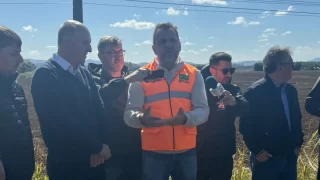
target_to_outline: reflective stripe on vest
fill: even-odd
[[[169,99],[169,93],[167,92],[161,92],[159,93],[147,96],[145,96],[145,104],[146,104],[162,100],[167,99]],[[170,98],[181,98],[189,100],[191,100],[191,94],[190,92],[178,91],[171,91],[170,94]]]
[[[163,119],[174,117],[181,107],[186,112],[192,111],[191,92],[193,88],[197,72],[197,69],[191,65],[185,64],[177,73],[169,85],[164,78],[156,81],[147,83],[143,81],[141,84],[143,88],[145,96],[145,99],[143,107],[144,110],[151,106],[151,115]],[[196,145],[196,127],[186,127],[182,125],[177,126],[168,126],[147,128],[143,127],[141,132],[142,144],[142,150],[163,151],[185,150],[194,148]],[[156,68],[155,62],[154,62],[143,67],[154,71]]]

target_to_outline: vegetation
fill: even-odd
[[[294,62],[294,71],[307,70],[320,70],[320,62]],[[253,68],[255,72],[256,71],[263,71],[263,66],[262,62],[259,62],[255,63]]]

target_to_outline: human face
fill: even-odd
[[[181,44],[178,36],[176,32],[171,28],[167,29],[163,28],[162,29],[158,29],[154,35],[154,39],[153,50],[154,52],[157,56],[161,64],[165,66],[171,66],[175,64],[181,50]]]
[[[291,56],[290,56],[285,60],[283,61],[278,65],[277,69],[279,73],[279,78],[281,78],[281,82],[287,82],[292,78],[293,64],[293,60]]]
[[[236,68],[232,68],[232,63],[228,61],[224,60],[221,60],[218,64],[211,66],[210,71],[212,76],[216,79],[218,83],[223,84],[227,84],[231,83],[232,74],[234,73],[235,69]]]
[[[77,28],[73,36],[70,40],[69,46],[68,47],[69,51],[69,55],[72,57],[73,65],[77,66],[78,65],[84,64],[88,53],[91,52],[92,52],[91,43],[91,39],[89,31],[87,29],[79,27],[80,28]]]
[[[19,66],[23,61],[23,59],[20,53],[21,53],[21,51],[20,46],[19,48],[17,44],[12,44],[12,45],[4,47],[5,48],[0,49],[0,74],[9,75],[16,73],[17,69]]]
[[[122,44],[118,44],[116,45],[107,45],[104,49],[100,51],[98,55],[101,62],[102,62],[104,70],[108,71],[109,72],[121,72],[122,69],[124,65],[124,52],[125,52],[122,48]]]

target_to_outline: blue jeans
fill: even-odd
[[[284,156],[274,156],[267,160],[263,162],[260,162],[256,160],[256,155],[252,154],[250,156],[250,162],[252,173],[252,180],[297,180],[297,157],[293,152],[292,155]]]
[[[171,175],[172,180],[196,180],[197,166],[196,149],[192,149],[183,153],[175,154],[162,154],[154,152],[146,151],[143,152],[143,180],[168,180],[169,176]]]

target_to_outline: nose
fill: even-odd
[[[88,52],[90,52],[91,54],[92,50],[91,43],[90,45],[89,43]]]
[[[22,54],[20,54],[17,60],[17,64],[20,64],[24,62],[23,57],[20,55]]]

